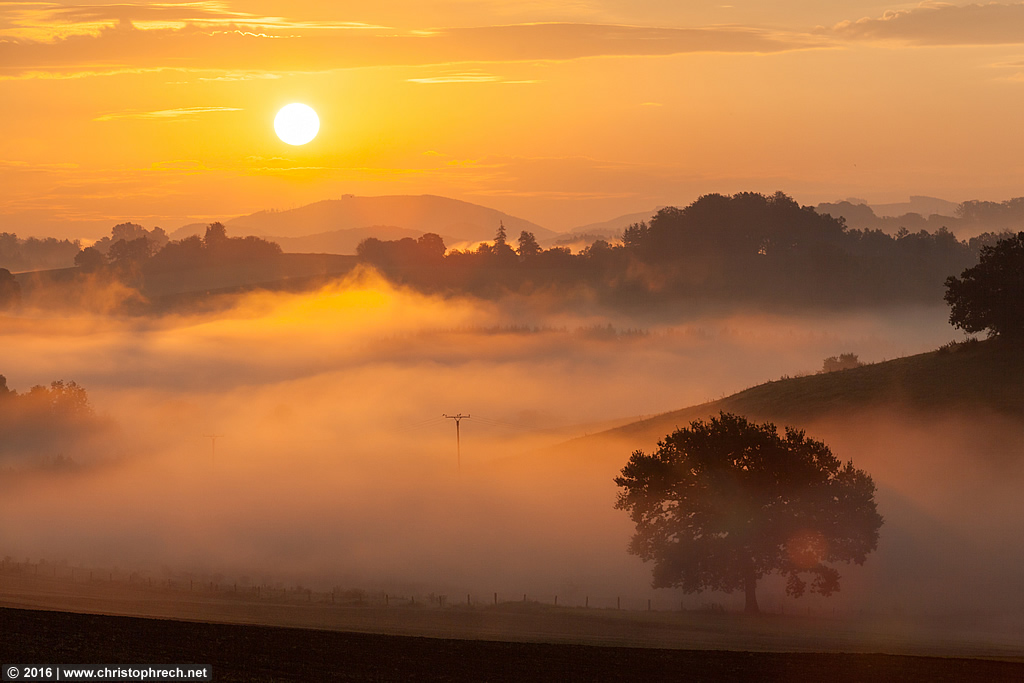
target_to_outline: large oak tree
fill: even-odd
[[[810,590],[828,596],[839,589],[839,572],[830,564],[838,561],[864,563],[867,554],[876,548],[882,520],[874,500],[875,486],[870,476],[849,462],[843,464],[823,442],[807,438],[804,432],[788,427],[782,437],[772,423],[755,424],[733,414],[723,413],[707,421],[698,421],[667,436],[652,455],[636,450],[615,481],[621,489],[616,507],[628,511],[637,527],[628,551],[653,564],[653,587],[678,587],[687,592],[745,590],[746,612],[757,613],[756,585],[760,578],[775,571],[787,576],[787,593],[799,597],[807,590],[807,582],[801,575],[812,575]]]

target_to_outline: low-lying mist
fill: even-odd
[[[327,587],[546,595],[649,595],[650,570],[625,551],[632,527],[625,513],[614,510],[614,476],[638,443],[599,442],[592,460],[576,455],[570,468],[554,444],[639,417],[704,402],[780,376],[816,372],[826,357],[852,351],[867,363],[928,350],[954,338],[942,307],[804,316],[721,314],[667,324],[591,309],[573,314],[521,297],[501,301],[431,297],[392,287],[364,273],[311,294],[247,294],[225,313],[144,318],[49,314],[37,311],[0,319],[1,372],[18,391],[60,378],[84,385],[97,412],[115,422],[107,448],[67,453],[80,466],[59,471],[31,468],[31,458],[0,462],[0,555],[159,572],[190,572]],[[970,535],[983,546],[977,562],[990,564],[999,533],[1018,528],[1020,506],[1008,496],[987,496],[983,482],[969,492],[983,500],[962,517],[952,508],[960,483],[989,480],[956,476],[953,422],[910,430],[890,415],[883,430],[873,422],[860,434],[846,421],[810,432],[876,476],[883,516],[882,544],[865,567],[841,571],[850,577],[841,598],[870,602],[882,582],[926,572],[914,550],[892,547],[892,539],[919,539],[925,556],[939,546],[925,522],[929,516],[944,533]],[[442,414],[461,414],[461,457],[456,449],[456,424]],[[900,500],[914,516],[901,519]]]

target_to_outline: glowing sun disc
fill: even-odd
[[[320,121],[315,111],[309,106],[299,103],[293,103],[285,106],[277,114],[274,121],[274,129],[279,138],[285,143],[296,146],[306,144],[316,137],[320,126]]]

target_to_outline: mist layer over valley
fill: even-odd
[[[647,416],[705,402],[781,376],[815,373],[825,357],[851,351],[868,363],[933,349],[953,337],[943,306],[800,316],[726,313],[665,323],[592,308],[572,315],[544,305],[543,298],[440,298],[396,288],[365,270],[346,280],[308,294],[250,294],[225,313],[155,317],[68,316],[29,310],[2,320],[3,373],[14,390],[63,379],[85,386],[105,429],[85,443],[4,451],[0,528],[6,556],[90,566],[118,566],[159,576],[191,573],[240,581],[414,592],[560,595],[565,602],[651,596],[667,606],[725,599],[650,590],[650,569],[625,551],[632,524],[614,508],[614,477],[634,448],[650,448],[660,436],[611,434],[560,446],[564,441]],[[1019,446],[1020,422],[1003,419],[969,423],[943,417],[930,424],[918,415],[901,418],[889,412],[861,422],[821,418],[804,427],[877,477],[881,513],[892,518],[877,552],[864,568],[850,567],[843,592],[828,604],[886,607],[908,581],[919,587],[913,608],[991,604],[998,595],[981,589],[949,596],[948,581],[975,575],[959,559],[931,581],[919,580],[935,553],[955,550],[955,538],[972,537],[979,567],[991,569],[997,536],[1009,531],[1021,511],[991,467],[958,477],[952,468],[963,442],[978,443],[980,463]],[[962,518],[949,511],[964,485],[987,502]],[[764,605],[783,604],[782,589],[766,583]],[[461,469],[453,421],[442,415],[469,414],[461,423]],[[58,457],[72,460],[72,466],[46,467]]]

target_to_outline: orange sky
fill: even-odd
[[[885,5],[847,0],[824,4],[805,0],[706,2],[587,0],[554,3],[543,0],[387,0],[354,7],[331,0],[101,3],[7,2],[0,4],[0,189],[0,231],[95,238],[123,219],[173,229],[185,223],[226,218],[266,208],[286,208],[345,194],[441,194],[498,208],[557,230],[667,204],[687,203],[703,192],[784,191],[806,204],[855,196],[877,202],[902,200],[911,194],[999,200],[1024,194],[1024,3]],[[305,147],[289,147],[273,135],[275,111],[292,101],[306,102],[321,115],[321,134]]]

